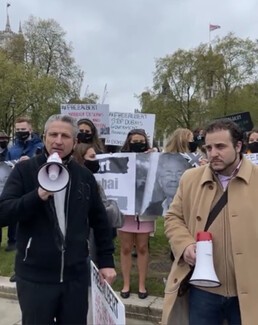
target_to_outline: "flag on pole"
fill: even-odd
[[[217,25],[209,24],[209,31],[213,31],[220,28],[222,27],[219,25]]]

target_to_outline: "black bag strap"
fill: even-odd
[[[211,225],[215,219],[222,209],[226,204],[228,200],[228,189],[226,189],[223,193],[219,200],[218,201],[215,205],[210,212],[205,226],[204,231],[207,231],[208,229]]]

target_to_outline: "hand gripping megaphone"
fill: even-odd
[[[38,180],[40,187],[49,192],[57,192],[63,190],[67,185],[69,181],[69,173],[66,167],[62,164],[62,160],[59,156],[58,153],[55,152],[48,157],[47,162],[43,165],[41,167],[38,173]]]
[[[202,287],[219,287],[221,284],[215,272],[213,261],[213,257],[212,236],[210,232],[201,231],[197,233],[196,256],[196,264],[192,276],[189,281],[190,284]]]

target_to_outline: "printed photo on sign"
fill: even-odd
[[[81,119],[86,118],[92,121],[96,127],[98,131],[98,134],[100,138],[105,138],[109,135],[110,131],[109,122],[109,105],[105,104],[61,104],[61,114],[63,114],[71,116],[77,120],[77,121]]]
[[[169,206],[173,199],[176,193],[179,183],[179,181],[183,173],[188,169],[192,167],[184,157],[179,153],[163,153],[159,154],[156,154],[153,158],[154,161],[158,159],[157,163],[151,165],[155,166],[149,170],[150,180],[147,182],[148,186],[147,194],[149,198],[149,191],[152,191],[151,199],[149,200],[148,204],[146,204],[148,200],[144,198],[144,208],[142,211],[140,218],[142,220],[149,220],[151,216],[156,216],[165,215]],[[156,171],[155,173],[155,169],[156,166]]]
[[[121,211],[125,214],[135,214],[135,210],[136,172],[136,153],[116,153],[114,154],[103,154],[97,155],[97,159],[99,159],[100,169],[98,173],[94,175],[97,181],[103,188],[108,199],[116,200]]]

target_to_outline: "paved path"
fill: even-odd
[[[8,299],[2,298],[0,298],[0,325],[21,325],[21,317],[19,305],[17,300]],[[127,319],[126,321],[126,325],[153,325],[153,323],[141,320]]]

